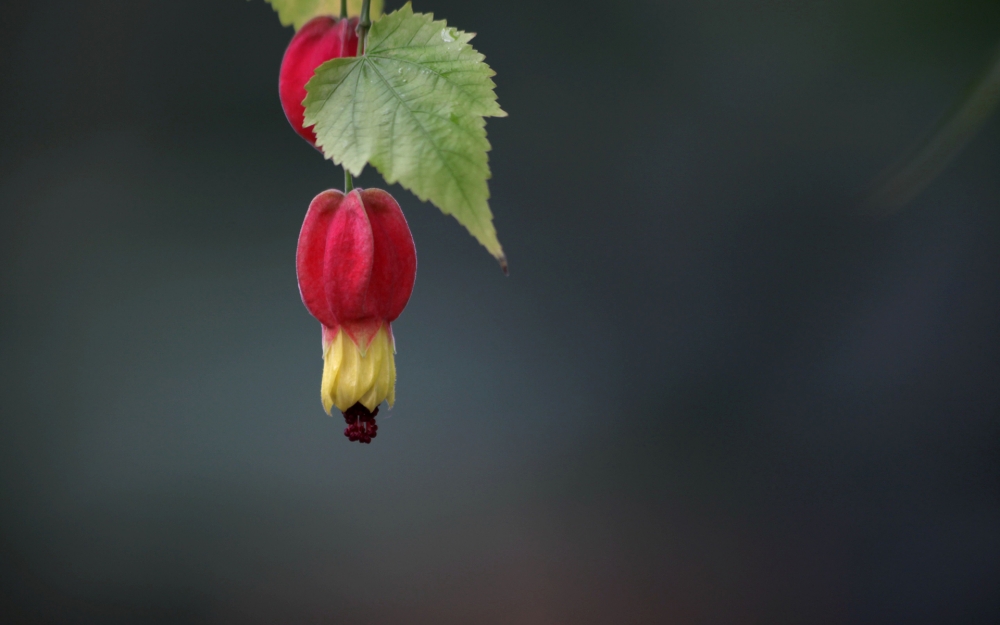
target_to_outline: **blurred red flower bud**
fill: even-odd
[[[313,76],[316,68],[330,59],[356,56],[358,44],[357,28],[358,18],[342,19],[321,15],[309,21],[294,35],[283,57],[279,78],[279,92],[281,103],[287,118],[295,131],[315,147],[317,138],[311,127],[304,129],[304,107],[302,103],[307,94],[305,86]]]

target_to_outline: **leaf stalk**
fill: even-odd
[[[370,0],[363,0],[359,21],[357,28],[358,40],[358,45],[357,56],[361,56],[365,55],[367,34],[371,26],[370,11]]]

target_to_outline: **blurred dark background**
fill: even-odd
[[[275,89],[281,55],[291,35],[262,0],[53,0],[3,3],[0,12],[0,604],[4,623],[349,623],[370,624],[795,623],[1000,623],[1000,122],[995,117],[950,167],[906,211],[879,221],[855,209],[869,182],[931,128],[987,67],[1000,40],[1000,2],[964,0],[529,2],[416,1],[414,5],[471,32],[494,68],[506,119],[491,121],[493,210],[513,270],[510,279],[458,224],[396,187],[416,240],[420,265],[414,297],[397,324],[398,401],[371,447],[350,444],[319,404],[320,332],[299,301],[293,262],[298,227],[313,195],[342,183],[341,173],[288,129]],[[369,171],[360,185],[383,184]]]

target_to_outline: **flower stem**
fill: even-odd
[[[362,5],[361,18],[357,30],[359,38],[358,45],[357,56],[363,56],[365,36],[370,25],[369,12],[370,0],[364,0]],[[351,173],[344,167],[345,185],[345,194],[351,192],[354,188],[353,178]],[[343,19],[348,17],[347,0],[341,0],[341,4],[340,17]],[[362,23],[365,23],[365,27],[362,31]]]
[[[357,56],[361,56],[365,54],[367,34],[371,26],[370,13],[370,0],[363,0],[361,10],[359,21],[357,28],[358,40],[358,47]]]

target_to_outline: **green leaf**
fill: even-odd
[[[484,116],[505,116],[496,101],[492,71],[482,56],[468,44],[474,35],[449,28],[444,21],[433,21],[433,15],[414,13],[408,2],[403,8],[383,17],[371,27],[365,56],[335,59],[321,65],[307,85],[305,125],[315,125],[318,143],[327,157],[356,175],[370,162],[390,184],[397,182],[454,217],[499,260],[504,258],[496,233],[488,203],[489,193],[487,182],[490,175]]]
[[[321,15],[327,15],[340,16],[340,0],[267,0],[278,14],[281,24],[285,26],[293,25],[296,31],[312,18]],[[383,0],[372,0],[370,8],[371,19],[375,20],[381,13],[383,5]],[[362,0],[348,0],[348,15],[355,16],[360,14]]]

